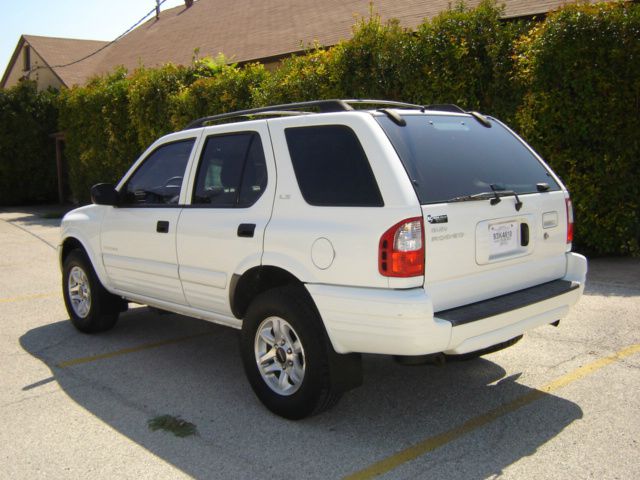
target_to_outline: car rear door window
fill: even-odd
[[[320,126],[286,128],[285,134],[291,159],[299,187],[306,203],[316,206],[383,206],[383,201],[375,178],[365,153],[354,131],[349,127],[342,125],[326,125]]]
[[[202,152],[198,168],[192,201],[193,205],[217,207],[247,207],[254,204],[264,191],[267,184],[267,171],[264,153],[260,135],[256,132],[241,132],[243,133],[216,135],[208,137]]]

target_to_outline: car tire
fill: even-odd
[[[244,369],[250,384],[257,397],[269,410],[282,417],[295,420],[320,413],[336,404],[342,393],[332,381],[329,363],[329,343],[320,316],[303,286],[286,286],[270,290],[259,295],[251,304],[244,319],[240,339],[240,345]]]
[[[75,249],[66,256],[63,265],[63,271],[62,286],[65,305],[71,321],[75,328],[84,333],[96,333],[105,331],[113,328],[117,321],[119,314],[125,307],[124,299],[109,293],[103,286],[97,276],[85,252],[79,249]]]

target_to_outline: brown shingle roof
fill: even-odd
[[[93,76],[109,72],[121,64],[131,71],[141,65],[151,67],[170,62],[176,64],[190,64],[197,48],[201,57],[222,54],[235,63],[276,58],[299,51],[315,43],[325,46],[330,46],[350,37],[355,20],[369,16],[371,0],[197,0],[190,9],[182,6],[162,11],[159,20],[153,18],[98,54],[73,65],[52,68],[65,85],[84,84]],[[50,66],[63,65],[82,58],[103,46],[108,42],[23,35],[10,64],[11,66],[24,41],[28,42],[32,47]],[[453,0],[375,0],[373,9],[385,21],[392,18],[398,19],[403,26],[413,28],[448,8]],[[562,0],[501,0],[505,7],[504,18],[528,16],[545,13],[572,1]],[[467,7],[476,7],[481,0],[466,0]]]
[[[199,0],[190,8],[180,6],[162,12],[159,20],[153,19],[140,26],[108,49],[98,68],[101,74],[121,64],[131,70],[140,65],[154,66],[169,62],[180,64],[191,63],[196,47],[200,56],[215,56],[219,53],[236,62],[259,60],[299,51],[315,42],[325,46],[330,46],[350,37],[355,19],[369,16],[369,0]],[[375,0],[374,9],[385,20],[396,17],[404,27],[414,28],[426,18],[435,16],[454,2],[447,0]],[[565,0],[504,0],[506,18],[526,16],[547,12],[569,2]],[[467,0],[467,5],[474,8],[481,0]]]
[[[105,51],[77,63],[64,67],[55,67],[59,65],[66,65],[94,52],[109,42],[102,41],[73,39],[37,36],[33,35],[23,35],[24,39],[39,56],[43,58],[61,80],[68,86],[86,83],[90,77],[95,75],[99,65],[104,56]]]

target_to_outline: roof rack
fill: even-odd
[[[425,110],[439,110],[460,113],[468,113],[458,106],[451,104],[420,105],[396,101],[367,99],[332,99],[324,100],[309,101],[285,104],[242,110],[203,117],[196,120],[187,125],[184,130],[202,127],[206,124],[236,118],[258,116],[284,116],[299,115],[313,113],[306,109],[315,109],[322,113],[349,111],[354,111],[353,105],[363,105],[380,106],[379,110],[384,111],[389,107],[394,108]]]
[[[225,113],[221,114],[203,117],[192,122],[185,127],[185,130],[201,127],[207,123],[235,118],[244,117],[261,114],[277,114],[274,112],[289,112],[296,110],[310,108],[316,108],[322,113],[330,112],[347,111],[353,109],[344,100],[318,100],[270,106],[258,108]],[[284,113],[286,115],[291,113]]]

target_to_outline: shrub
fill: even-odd
[[[519,111],[519,125],[528,140],[547,160],[570,188],[576,213],[576,241],[588,250],[602,254],[619,253],[640,254],[640,113],[640,5],[625,2],[593,5],[569,6],[551,15],[519,42],[518,72],[527,89],[526,99]]]
[[[210,72],[213,76],[199,78],[189,85],[184,87],[171,98],[171,122],[174,129],[180,129],[195,119],[214,114],[251,108],[253,100],[254,92],[264,81],[267,76],[267,72],[262,64],[251,64],[239,69],[236,65],[227,65],[221,64]]]
[[[508,122],[512,120],[521,100],[522,92],[518,84],[513,81],[514,63],[512,56],[513,43],[518,36],[527,29],[528,23],[521,21],[501,21],[503,9],[497,7],[494,1],[482,1],[478,7],[472,10],[466,9],[462,3],[423,23],[416,32],[416,71],[406,89],[406,98],[419,104],[438,103],[454,103],[468,110],[476,110],[494,115]]]
[[[352,38],[335,46],[335,61],[333,67],[337,89],[344,97],[407,100],[407,86],[416,79],[417,66],[416,45],[414,36],[395,19],[383,24],[378,16],[372,14],[369,19],[363,19],[356,24]]]
[[[57,181],[55,147],[54,140],[48,136],[57,131],[56,124],[55,95],[53,91],[38,92],[35,82],[23,81],[16,86],[6,90],[0,90],[0,205],[13,205],[27,203],[54,201],[57,197]]]
[[[158,138],[173,131],[171,99],[191,83],[195,79],[192,71],[189,67],[167,64],[158,68],[148,68],[142,67],[136,70],[129,80],[128,105],[131,124],[138,137],[138,146],[143,149],[147,147]]]
[[[338,92],[333,73],[333,65],[335,54],[333,49],[328,50],[316,48],[303,55],[289,57],[283,60],[278,68],[271,74],[264,77],[260,85],[253,89],[253,102],[255,106],[259,106],[333,98],[343,96]]]
[[[342,96],[361,98],[377,98],[401,100],[421,104],[452,103],[471,110],[478,110],[495,115],[508,122],[512,121],[522,97],[521,85],[513,81],[514,73],[513,46],[515,39],[527,29],[529,24],[523,21],[501,21],[502,8],[497,7],[494,1],[484,0],[477,8],[469,9],[461,2],[430,20],[425,20],[414,33],[403,28],[394,20],[383,24],[377,15],[357,23],[352,39],[335,46],[333,72],[330,78],[338,86],[334,90]]]
[[[96,78],[83,87],[76,87],[61,92],[59,104],[60,112],[60,128],[66,132],[66,148],[65,153],[68,164],[69,182],[72,193],[76,201],[85,202],[89,200],[89,189],[94,183],[118,181],[141,151],[138,142],[138,136],[130,120],[128,95],[130,82],[124,69],[120,69],[109,75]]]

